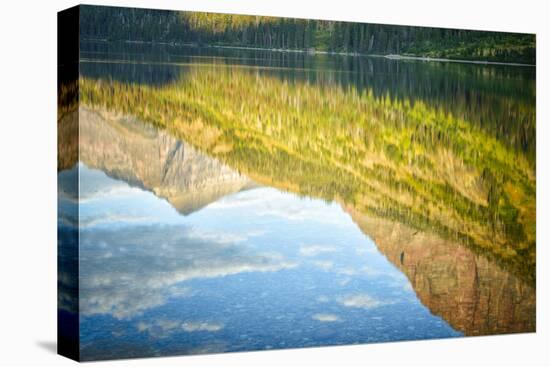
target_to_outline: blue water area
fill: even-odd
[[[258,187],[230,194],[188,215],[181,215],[165,200],[152,193],[111,178],[101,171],[79,164],[80,173],[80,329],[82,358],[86,360],[164,355],[272,349],[450,337],[461,336],[439,317],[432,314],[418,299],[407,278],[380,253],[371,239],[364,235],[339,204],[306,198],[267,187]]]

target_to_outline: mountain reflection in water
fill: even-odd
[[[59,318],[79,325],[83,360],[347,344],[535,331],[536,322],[536,228],[535,68],[400,61],[374,58],[163,46],[147,52],[148,47],[97,42],[82,42],[79,83],[61,87],[58,123],[59,261]],[[78,94],[79,106],[62,101],[73,101]]]
[[[465,247],[431,233],[415,231],[403,224],[366,216],[347,206],[299,196],[263,186],[163,131],[130,117],[80,108],[80,164],[70,171],[78,170],[80,177],[80,298],[82,359],[114,358],[327,345],[487,334],[534,330],[535,292],[533,288],[501,267]],[[70,208],[71,198],[60,194],[61,208]],[[64,221],[65,228],[72,228],[70,221]],[[60,171],[60,181],[68,174]]]

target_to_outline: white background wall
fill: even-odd
[[[0,233],[0,366],[64,366],[74,363],[55,354],[56,318],[56,12],[77,3],[73,1],[52,0],[34,2],[15,0],[3,2],[0,17]],[[548,365],[550,359],[548,266],[549,260],[549,178],[548,163],[550,159],[549,128],[549,42],[548,11],[544,5],[545,1],[421,0],[334,0],[329,2],[297,0],[263,0],[123,1],[90,1],[97,4],[212,11],[325,19],[537,33],[537,166],[538,334],[468,338],[452,340],[409,342],[266,352],[240,353],[191,357],[179,357],[107,362],[101,365],[132,366],[309,366],[423,365],[428,366],[517,366]]]

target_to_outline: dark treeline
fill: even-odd
[[[219,45],[334,52],[377,54],[394,54],[461,59],[526,63],[535,64],[535,35],[421,27],[373,24],[254,16],[110,7],[81,6],[81,16],[80,33],[83,39],[94,39],[151,42],[188,43],[199,45]]]

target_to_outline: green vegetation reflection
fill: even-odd
[[[359,91],[355,88],[285,81],[240,68],[203,66],[191,67],[177,82],[159,87],[80,78],[80,100],[86,106],[135,116],[169,130],[178,137],[226,163],[260,183],[300,194],[339,202],[363,213],[400,222],[422,231],[429,231],[460,242],[485,255],[534,284],[535,276],[535,162],[475,125],[421,102],[375,96],[372,90]]]

